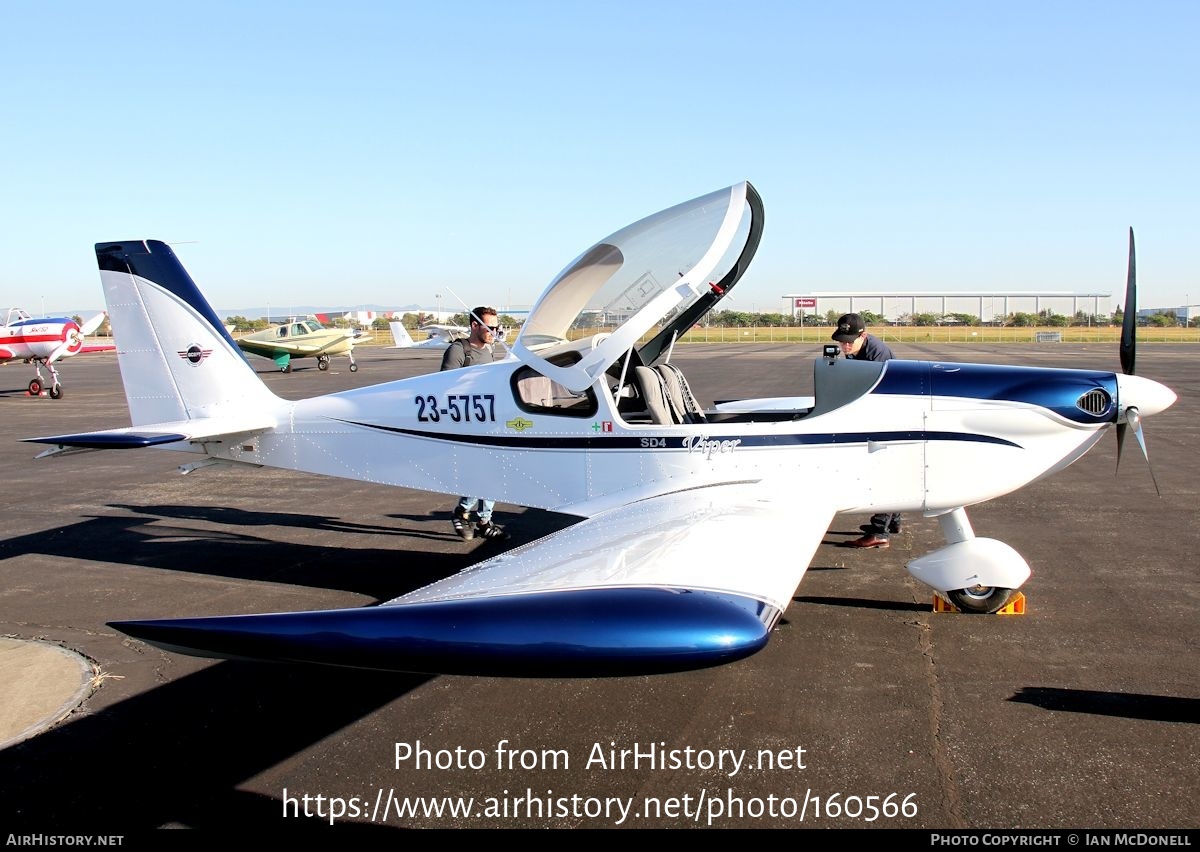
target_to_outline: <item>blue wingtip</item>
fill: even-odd
[[[780,611],[754,599],[702,591],[655,589],[601,589],[325,611],[111,623],[116,630],[166,649],[200,656],[325,664],[392,671],[493,676],[558,677],[630,675],[689,670],[727,663],[753,654],[764,646]]]

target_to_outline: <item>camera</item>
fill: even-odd
[[[837,359],[840,354],[840,347],[836,344],[824,344],[822,350],[822,355],[826,360],[831,361]]]

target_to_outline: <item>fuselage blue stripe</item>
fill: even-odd
[[[74,321],[70,318],[66,317],[48,317],[46,318],[33,318],[24,320],[20,320],[7,326],[9,328],[21,327],[30,325],[53,324],[63,325]]]
[[[550,437],[523,434],[519,436],[446,433],[406,429],[348,420],[338,420],[348,424],[399,435],[464,444],[518,449],[653,450],[687,450],[683,443],[684,439],[693,439],[695,435],[664,434]],[[952,441],[996,444],[1020,448],[1018,444],[1003,438],[972,433],[913,431],[897,431],[760,435],[739,435],[717,434],[708,436],[711,440],[739,441],[738,447],[779,447],[809,445],[853,444],[874,442]],[[646,445],[647,440],[665,441],[663,445]]]

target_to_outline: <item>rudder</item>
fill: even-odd
[[[393,321],[388,324],[395,344],[392,348],[409,348],[414,346],[415,342],[401,321]]]

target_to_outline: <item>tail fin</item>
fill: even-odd
[[[276,404],[281,401],[264,386],[171,249],[160,241],[132,241],[96,244],[96,253],[133,426],[218,416],[246,410],[248,406]]]
[[[392,321],[389,325],[395,344],[394,349],[409,348],[416,344],[402,322],[398,321]]]

